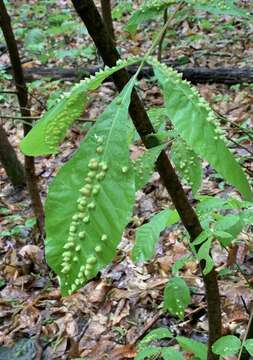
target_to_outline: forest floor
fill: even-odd
[[[181,225],[168,228],[161,234],[155,257],[148,263],[134,264],[131,260],[131,251],[137,226],[144,223],[156,212],[171,205],[169,197],[159,179],[159,175],[154,173],[147,185],[136,194],[136,203],[133,216],[124,234],[114,261],[94,279],[71,296],[61,297],[56,276],[48,267],[45,260],[43,243],[36,234],[28,191],[14,192],[3,169],[0,168],[0,219],[1,223],[0,238],[0,360],[45,359],[43,360],[84,358],[89,360],[106,359],[120,360],[134,358],[138,341],[153,328],[167,325],[172,332],[205,342],[207,338],[207,326],[206,305],[203,284],[198,266],[195,262],[189,263],[181,270],[181,274],[192,290],[191,302],[183,321],[163,311],[162,304],[164,287],[171,274],[171,269],[175,261],[188,254],[187,237]],[[186,18],[167,32],[162,58],[173,60],[184,59],[186,66],[229,67],[239,68],[253,64],[253,25],[226,17],[203,16],[200,20]],[[219,277],[224,334],[242,335],[247,325],[253,294],[249,284],[253,284],[253,231],[249,228],[240,234],[231,250],[229,260],[227,254],[217,243],[214,247],[213,256],[218,270],[231,269]],[[241,164],[251,179],[253,172],[253,142],[238,126],[252,131],[253,109],[253,84],[229,85],[203,84],[198,86],[199,91],[210,103],[214,109],[229,120],[224,126],[234,152],[240,157]],[[45,42],[43,52],[49,53],[47,60],[22,45],[25,28],[20,19],[24,20],[33,27],[35,22],[41,19],[33,1],[26,2],[18,1],[12,15],[15,30],[21,27],[24,31],[18,31],[20,49],[23,59],[27,60],[24,66],[44,66],[75,67],[101,63],[95,52],[90,39],[85,31],[66,35],[57,32],[54,41],[59,48],[58,55],[50,55],[50,41]],[[61,147],[61,151],[55,156],[36,158],[36,169],[43,201],[46,197],[48,187],[62,164],[66,162],[78,146],[88,125],[79,121],[73,125]],[[123,57],[142,54],[151,46],[152,32],[157,26],[154,22],[143,25],[135,36],[130,37],[122,28],[130,16],[126,13],[120,20],[114,21],[118,47]],[[42,114],[44,105],[52,106],[58,95],[71,86],[70,82],[41,79],[29,84],[33,116]],[[203,163],[205,178],[199,194],[224,197],[236,195],[232,188],[224,183],[208,164]],[[83,117],[93,120],[112,99],[116,92],[113,83],[104,83],[99,90],[91,94],[89,105]],[[146,107],[163,105],[163,98],[157,86],[152,80],[141,79],[137,87]],[[22,161],[19,145],[22,135],[22,124],[3,117],[2,121],[11,141]],[[1,115],[19,116],[15,97],[0,94]],[[55,15],[69,12],[70,2],[60,1]],[[130,149],[135,159],[144,149],[137,143]],[[14,87],[7,75],[1,87],[10,90]],[[0,56],[0,68],[9,63],[7,53]],[[85,43],[86,54],[72,54]],[[185,184],[185,190],[193,203],[191,189]],[[60,48],[69,51],[69,55],[59,55]],[[243,269],[244,275],[234,268],[236,263]],[[72,9],[70,21],[78,21]],[[48,27],[45,18],[38,27]],[[55,11],[54,0],[49,5]]]

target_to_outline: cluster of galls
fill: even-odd
[[[69,94],[65,94],[61,95],[60,99],[61,99],[67,96],[69,97],[63,105],[63,107],[56,116],[52,116],[52,120],[48,122],[46,126],[45,131],[44,141],[49,147],[51,151],[55,151],[61,139],[64,135],[69,127],[76,118],[82,113],[83,109],[83,102],[80,97],[80,93],[76,92]]]
[[[127,60],[118,60],[116,66],[112,68],[105,66],[105,68],[100,70],[94,75],[87,78],[74,85],[71,92],[62,94],[57,101],[59,107],[59,104],[64,98],[66,103],[62,104],[63,108],[59,110],[59,113],[55,116],[50,115],[51,119],[46,126],[44,140],[49,147],[52,152],[57,150],[57,147],[60,141],[73,121],[77,119],[83,111],[85,93],[90,89],[94,90],[100,85],[105,78],[106,78],[118,68],[126,67],[128,64],[133,63],[140,59],[139,57],[132,57]]]
[[[191,170],[194,165],[195,163],[194,159],[195,161],[194,155],[190,156],[189,160],[186,161],[185,159],[180,156],[180,150],[177,154],[177,157],[179,162],[179,166],[184,178],[190,186],[193,186],[193,184],[190,178],[189,173],[189,167]],[[185,143],[186,147],[186,150],[190,152],[192,152],[192,148],[191,150]]]
[[[143,167],[142,157],[141,156],[139,157],[135,160],[133,162],[133,166],[135,171],[138,175],[141,180],[145,179],[144,178],[144,174]]]
[[[151,58],[150,62],[154,65],[158,67],[166,74],[166,78],[165,82],[172,82],[175,86],[180,85],[184,85],[179,88],[183,93],[183,95],[197,107],[205,111],[206,121],[210,124],[214,126],[214,132],[215,134],[213,138],[216,141],[221,140],[227,144],[228,143],[225,134],[224,129],[220,128],[218,120],[208,102],[203,98],[195,87],[191,86],[191,83],[186,80],[182,80],[182,75],[172,68],[160,63],[155,59]]]
[[[191,3],[194,5],[206,5],[213,6],[217,8],[219,8],[223,10],[227,10],[231,9],[231,7],[228,3],[227,0],[200,0],[191,0]]]
[[[169,5],[176,2],[174,1],[176,0],[146,0],[141,6],[140,10],[143,14],[144,13],[149,10],[152,9],[152,10],[155,9],[158,11],[159,11],[164,8],[164,7]]]
[[[95,198],[99,193],[101,189],[101,181],[105,178],[108,167],[105,161],[101,161],[100,156],[104,152],[103,139],[101,136],[95,136],[97,145],[96,150],[98,157],[90,160],[88,164],[89,170],[85,179],[85,185],[80,190],[80,195],[77,200],[77,212],[72,216],[72,220],[69,227],[69,235],[66,243],[64,246],[64,251],[62,255],[62,262],[61,264],[62,268],[61,272],[64,274],[68,274],[71,269],[71,263],[81,262],[81,258],[79,254],[81,250],[81,244],[87,237],[87,233],[85,230],[85,225],[89,224],[91,212],[95,210],[96,206]],[[91,277],[94,272],[98,258],[97,258],[103,249],[103,244],[108,238],[106,234],[102,234],[99,240],[101,243],[95,246],[94,252],[87,257],[85,264],[81,265],[77,278],[69,291],[69,294],[76,290],[78,286],[82,284]],[[68,281],[64,285],[69,286]]]

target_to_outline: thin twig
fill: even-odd
[[[214,111],[216,114],[220,119],[220,120],[226,122],[224,123],[228,123],[232,125],[231,126],[236,128],[253,140],[253,131],[246,129],[230,120],[226,117],[218,112],[219,111]]]
[[[15,91],[11,91],[3,90],[5,91],[0,91],[1,94],[13,94],[17,95],[17,92]]]
[[[166,30],[163,33],[159,42],[158,49],[158,53],[157,57],[158,61],[161,61],[162,60],[162,56],[163,44],[166,34],[167,28],[166,26]],[[164,24],[166,24],[168,19],[168,9],[167,7],[164,11],[163,18]]]
[[[239,147],[243,149],[253,156],[253,152],[245,147],[246,146],[242,145],[235,140],[230,137],[227,138],[238,147]]]

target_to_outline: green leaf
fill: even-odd
[[[60,279],[61,289],[63,295],[69,294],[82,286],[113,259],[124,228],[129,221],[134,203],[135,188],[134,175],[128,149],[127,131],[128,108],[134,81],[130,81],[120,94],[106,109],[89,132],[74,155],[61,169],[50,187],[46,205],[46,257],[49,264],[58,275]]]
[[[26,46],[28,50],[33,51],[31,52],[41,51],[44,49],[44,45],[45,35],[43,30],[39,28],[34,28],[30,30],[28,30],[28,31],[25,38],[25,46]]]
[[[163,107],[153,107],[148,110],[148,115],[156,132],[165,130],[165,126],[167,119],[168,121],[167,109]]]
[[[188,146],[184,140],[179,137],[177,137],[174,141],[171,148],[171,156],[174,163],[179,173],[182,177],[192,188],[193,195],[195,195],[200,187],[202,182],[202,167],[200,158],[196,155],[194,151]]]
[[[198,198],[200,201],[201,202],[197,204],[197,212],[201,215],[206,215],[206,213],[209,213],[214,210],[219,209],[224,209],[226,202],[226,200],[220,198],[208,196],[199,196]]]
[[[182,353],[170,347],[168,348],[166,348],[162,349],[161,353],[164,360],[184,360]]]
[[[190,292],[188,287],[186,283],[182,278],[178,277],[172,277],[166,285],[164,293],[164,308],[170,312],[171,314],[176,315],[182,320],[183,320],[184,316],[184,312],[185,308],[189,305],[191,297],[190,296]]]
[[[210,239],[209,237],[200,247],[197,254],[198,256],[199,261],[204,260],[205,262],[205,267],[203,270],[203,274],[205,275],[209,273],[213,268],[215,264],[211,256],[210,257],[210,252],[212,241],[211,237]]]
[[[244,17],[249,18],[250,14],[244,9],[237,7],[234,0],[224,0],[217,2],[217,0],[207,0],[209,1],[204,0],[200,1],[190,0],[186,0],[186,2],[193,5],[195,9],[204,11],[217,15],[226,15]]]
[[[167,130],[165,130],[166,121],[168,120],[167,112],[166,108],[160,107],[152,107],[154,108],[150,108],[147,112],[150,120],[154,128],[156,133],[151,135],[159,136],[158,135],[159,132],[162,136],[162,140],[166,140],[171,137],[172,137],[171,131]],[[132,137],[131,141],[135,141],[140,140],[140,137],[137,132],[133,125],[132,127],[132,133],[133,139]]]
[[[253,209],[251,208],[252,209],[247,209],[242,212],[241,217],[242,221],[245,227],[246,224],[247,225],[252,225],[253,223]]]
[[[165,209],[152,217],[149,223],[143,225],[138,228],[136,232],[136,242],[134,247],[132,251],[132,260],[136,262],[139,261],[146,261],[150,259],[155,253],[155,249],[157,242],[159,238],[159,234],[166,228],[164,227],[170,226],[174,224],[179,220],[179,216],[176,210]]]
[[[134,34],[135,34],[138,26],[141,23],[148,20],[148,21],[158,17],[156,16],[163,12],[162,11],[174,2],[173,0],[160,0],[155,2],[152,0],[145,0],[138,10],[134,12],[132,16],[130,18],[125,28],[129,33]]]
[[[221,356],[229,356],[237,354],[240,349],[241,345],[241,342],[239,338],[235,336],[231,335],[227,335],[220,338],[212,345],[212,349],[213,353],[214,353]]]
[[[132,6],[131,2],[128,1],[130,0],[122,0],[116,4],[117,5],[113,7],[112,12],[112,16],[113,20],[117,20],[121,18],[126,12],[131,12],[132,10]]]
[[[235,198],[231,197],[227,199],[221,199],[221,198],[204,195],[200,195],[202,196],[197,196],[197,199],[201,201],[197,204],[197,212],[201,215],[207,216],[206,215],[207,213],[211,213],[211,211],[218,210],[232,209],[236,209],[247,208],[252,206],[252,202],[247,202],[240,199]]]
[[[152,341],[159,340],[166,338],[173,338],[173,334],[171,332],[168,328],[164,328],[160,327],[162,328],[158,328],[151,331],[139,342],[138,346],[138,350],[142,350],[148,346]]]
[[[115,72],[125,67],[138,61],[140,59],[133,57],[126,61],[119,61],[115,67],[110,68],[106,67],[105,70],[100,71],[96,75],[81,81],[81,82],[73,87],[69,94],[67,94],[60,99],[58,104],[47,112],[46,112],[42,118],[21,142],[21,149],[24,154],[31,156],[47,155],[48,154],[57,153],[59,143],[64,139],[66,132],[73,122],[81,115],[84,110],[88,100],[87,97],[88,90],[94,90],[101,85],[104,80]]]
[[[133,163],[135,175],[136,191],[140,189],[146,184],[153,173],[154,172],[155,162],[156,161],[164,146],[165,145],[160,145],[145,151],[145,153],[137,158],[137,160],[133,161]]]
[[[182,80],[182,76],[172,69],[154,59],[149,59],[149,63],[153,65],[155,74],[158,80],[162,86],[164,91],[165,104],[168,112],[168,115],[178,133],[192,149],[198,155],[206,160],[231,184],[235,186],[247,200],[252,200],[252,193],[246,177],[239,164],[235,159],[233,155],[224,143],[222,131],[218,126],[218,122],[214,113],[207,102],[201,97],[196,89],[192,87],[186,80]]]
[[[245,341],[243,345],[252,357],[253,355],[253,339],[249,339],[245,340]]]
[[[222,217],[218,220],[215,223],[215,227],[214,232],[218,239],[224,247],[225,246],[229,246],[232,241],[233,240],[239,235],[242,230],[243,226],[243,223],[239,215],[235,215],[229,214]],[[221,233],[223,232],[226,233],[228,234],[226,235]]]
[[[200,245],[201,244],[206,240],[208,239],[211,234],[212,233],[208,230],[210,229],[205,229],[207,230],[203,230],[197,237],[197,239],[196,237],[192,243],[191,241],[191,245],[195,247],[196,245]]]
[[[206,360],[207,358],[207,351],[208,353],[207,347],[206,345],[198,341],[186,338],[186,337],[181,336],[177,336],[176,339],[181,347],[186,351],[189,352],[193,353],[195,356],[201,360]]]
[[[161,353],[162,349],[163,348],[155,347],[150,347],[141,351],[135,356],[134,360],[143,360],[147,358],[152,358],[153,360],[153,356],[157,355],[157,356]]]
[[[176,275],[179,271],[180,270],[188,263],[186,262],[192,261],[194,258],[191,256],[185,256],[181,258],[177,260],[176,261],[175,263],[172,267],[172,275]]]

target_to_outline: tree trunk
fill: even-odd
[[[12,184],[15,189],[19,189],[24,188],[26,184],[24,168],[18,159],[14,149],[10,143],[8,139],[7,134],[1,124],[0,125],[0,161],[2,164]]]
[[[190,236],[192,241],[203,231],[198,218],[188,199],[185,194],[182,186],[165,151],[162,151],[156,163],[157,169],[166,188],[169,193],[182,221]],[[83,21],[99,52],[105,64],[110,67],[115,66],[118,59],[119,55],[111,39],[106,30],[102,20],[93,1],[94,0],[71,0],[78,14]],[[208,360],[217,360],[218,356],[212,353],[211,348],[212,344],[221,336],[221,322],[220,299],[216,272],[214,269],[208,274],[203,276],[205,286],[207,302],[209,327],[209,341]],[[145,146],[148,147],[147,135],[155,132],[154,131],[152,124],[136,91],[133,89],[129,111],[134,124]],[[121,90],[129,80],[129,75],[124,68],[113,75],[113,79],[118,90]],[[201,269],[203,270],[205,264],[201,262]]]
[[[111,0],[101,0],[101,7],[104,24],[105,24],[108,32],[112,40],[115,41],[115,37],[114,32],[113,23],[111,9]]]
[[[18,50],[16,41],[11,25],[11,21],[3,0],[0,0],[0,24],[6,43],[9,53],[17,94],[20,110],[22,117],[25,117],[28,123],[31,116],[31,113],[29,109],[28,98],[28,93],[25,81]],[[37,221],[37,225],[42,237],[44,230],[44,213],[42,204],[39,192],[35,171],[34,158],[32,157],[25,156],[25,170],[28,189],[31,197],[31,201],[33,210]],[[30,130],[31,126],[24,123],[23,127],[25,136]]]

